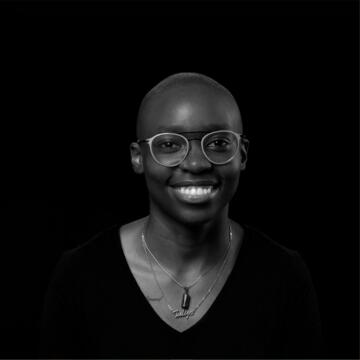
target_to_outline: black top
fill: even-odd
[[[83,245],[64,254],[57,266],[46,297],[44,313],[40,357],[79,358],[301,358],[312,358],[321,357],[321,329],[316,296],[308,269],[298,253],[282,246],[255,230],[245,226],[244,240],[234,267],[220,294],[207,312],[194,326],[182,333],[178,332],[165,323],[154,311],[139,288],[128,266],[121,247],[118,225],[105,231]]]

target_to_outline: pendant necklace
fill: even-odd
[[[141,235],[143,248],[146,255],[150,264],[151,269],[156,282],[162,293],[165,298],[166,297],[159,283],[151,261],[150,262],[149,254],[164,273],[176,284],[184,290],[181,302],[181,306],[182,310],[174,309],[168,303],[168,307],[172,314],[177,318],[184,318],[188,319],[195,314],[197,310],[202,304],[210,294],[218,280],[227,262],[232,239],[232,232],[231,225],[229,225],[229,241],[228,246],[224,254],[223,258],[223,262],[213,282],[205,294],[193,310],[189,310],[191,301],[191,297],[189,293],[190,288],[194,286],[211,270],[218,265],[218,262],[212,267],[207,270],[203,273],[198,276],[195,280],[188,285],[184,285],[179,282],[166,268],[164,268],[151,251],[148,246],[145,239],[144,230]]]

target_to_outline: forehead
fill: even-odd
[[[142,138],[149,137],[160,132],[177,132],[210,131],[225,129],[242,132],[241,116],[237,105],[232,97],[223,90],[200,84],[187,85],[174,87],[152,97],[145,106],[138,128],[138,136]]]

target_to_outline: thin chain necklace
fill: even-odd
[[[231,225],[229,225],[229,242],[226,251],[223,256],[224,260],[214,280],[208,290],[198,303],[193,310],[189,310],[191,300],[191,296],[189,294],[189,289],[192,287],[211,270],[216,266],[217,266],[218,262],[212,267],[199,276],[189,285],[185,286],[175,279],[172,274],[163,267],[151,251],[148,246],[145,239],[144,231],[142,231],[142,244],[153,274],[155,280],[162,293],[166,300],[167,300],[165,295],[159,283],[151,261],[148,254],[150,254],[162,271],[166,273],[168,277],[184,290],[181,305],[182,310],[174,309],[167,303],[169,309],[173,315],[177,318],[184,318],[188,319],[195,314],[198,309],[207,298],[210,294],[217,282],[228,260],[228,256],[231,245],[232,239],[232,232]]]

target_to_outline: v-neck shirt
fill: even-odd
[[[78,358],[283,358],[318,357],[321,352],[321,327],[316,295],[309,271],[303,259],[298,252],[284,247],[253,228],[244,225],[243,242],[234,266],[221,291],[207,312],[192,327],[180,333],[163,321],[153,309],[137,284],[130,270],[121,246],[119,226],[114,226],[104,231],[80,247],[64,253],[56,267],[45,301],[40,352],[39,357]]]

